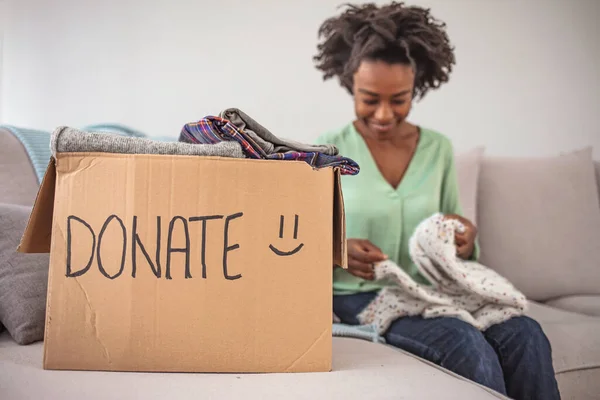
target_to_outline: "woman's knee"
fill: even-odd
[[[502,341],[517,341],[525,343],[537,342],[542,343],[547,343],[548,339],[541,326],[536,320],[527,316],[521,316],[517,317],[514,317],[500,324],[493,325],[485,332],[486,336],[491,336],[496,337]]]
[[[550,350],[550,343],[540,324],[535,320],[527,316],[514,317],[501,324],[490,327],[486,333],[486,336],[493,338],[500,348],[507,350],[507,347],[513,350],[520,349],[527,351],[531,351]]]
[[[520,316],[512,319],[516,327],[517,334],[521,337],[536,341],[536,342],[549,343],[548,339],[541,326],[537,321],[527,316]]]
[[[445,358],[440,365],[478,383],[491,388],[501,393],[505,393],[505,386],[503,372],[498,355],[479,330],[467,323],[459,320],[460,324],[455,324],[453,336],[456,338],[455,347],[446,353]]]
[[[491,348],[480,331],[473,326],[459,319],[448,317],[425,319],[421,317],[406,317],[398,320],[393,323],[386,335],[390,342],[396,342],[409,341],[409,343],[415,341],[434,350],[440,360],[447,357],[451,353],[456,352],[468,354],[479,353],[490,353]]]
[[[423,319],[419,317],[412,317],[395,322],[386,336],[389,343],[435,363],[462,376],[501,392],[505,391],[502,370],[497,355],[480,331],[471,325],[455,318],[445,318]]]
[[[476,360],[481,360],[481,364],[491,364],[498,358],[494,350],[489,344],[483,335],[481,331],[469,324],[456,319],[450,331],[455,340],[454,346],[451,351],[457,359],[465,359],[472,363],[477,364]]]

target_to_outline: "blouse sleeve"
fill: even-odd
[[[441,200],[440,209],[443,214],[452,214],[463,215],[462,205],[461,207],[456,167],[453,147],[449,145],[446,152],[443,180],[441,194]],[[479,241],[476,237],[473,253],[470,259],[474,261],[479,259],[480,251]],[[470,222],[475,224],[475,220]]]

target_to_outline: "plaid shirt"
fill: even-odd
[[[235,141],[240,144],[245,155],[254,159],[274,159],[285,160],[304,161],[317,168],[330,167],[336,167],[340,168],[341,173],[345,175],[356,175],[359,171],[359,165],[354,161],[345,157],[335,155],[328,155],[317,152],[301,152],[293,151],[272,153],[268,154],[248,135],[229,121],[223,118],[215,116],[208,116],[198,121],[186,124],[183,128],[180,134],[179,141],[196,144],[213,144],[225,141]]]

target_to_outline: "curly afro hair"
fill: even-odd
[[[317,47],[318,53],[314,58],[317,68],[322,71],[324,80],[337,76],[342,86],[352,95],[353,76],[362,60],[382,61],[392,64],[397,63],[410,64],[415,72],[414,98],[423,98],[429,90],[437,88],[443,83],[447,82],[455,61],[454,49],[451,45],[445,29],[445,24],[433,18],[430,14],[430,10],[415,6],[407,6],[403,3],[393,2],[388,5],[379,7],[371,3],[358,6],[352,5],[340,15],[326,20],[319,29],[317,36],[325,38]]]

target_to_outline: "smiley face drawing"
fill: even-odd
[[[289,256],[293,255],[297,253],[301,250],[304,245],[302,242],[297,247],[289,251],[284,251],[277,248],[271,244],[269,246],[272,252],[279,256]],[[280,217],[279,238],[282,239],[284,235],[284,217],[282,214]],[[298,222],[299,218],[297,214],[295,217],[293,238],[297,240],[298,230]]]

